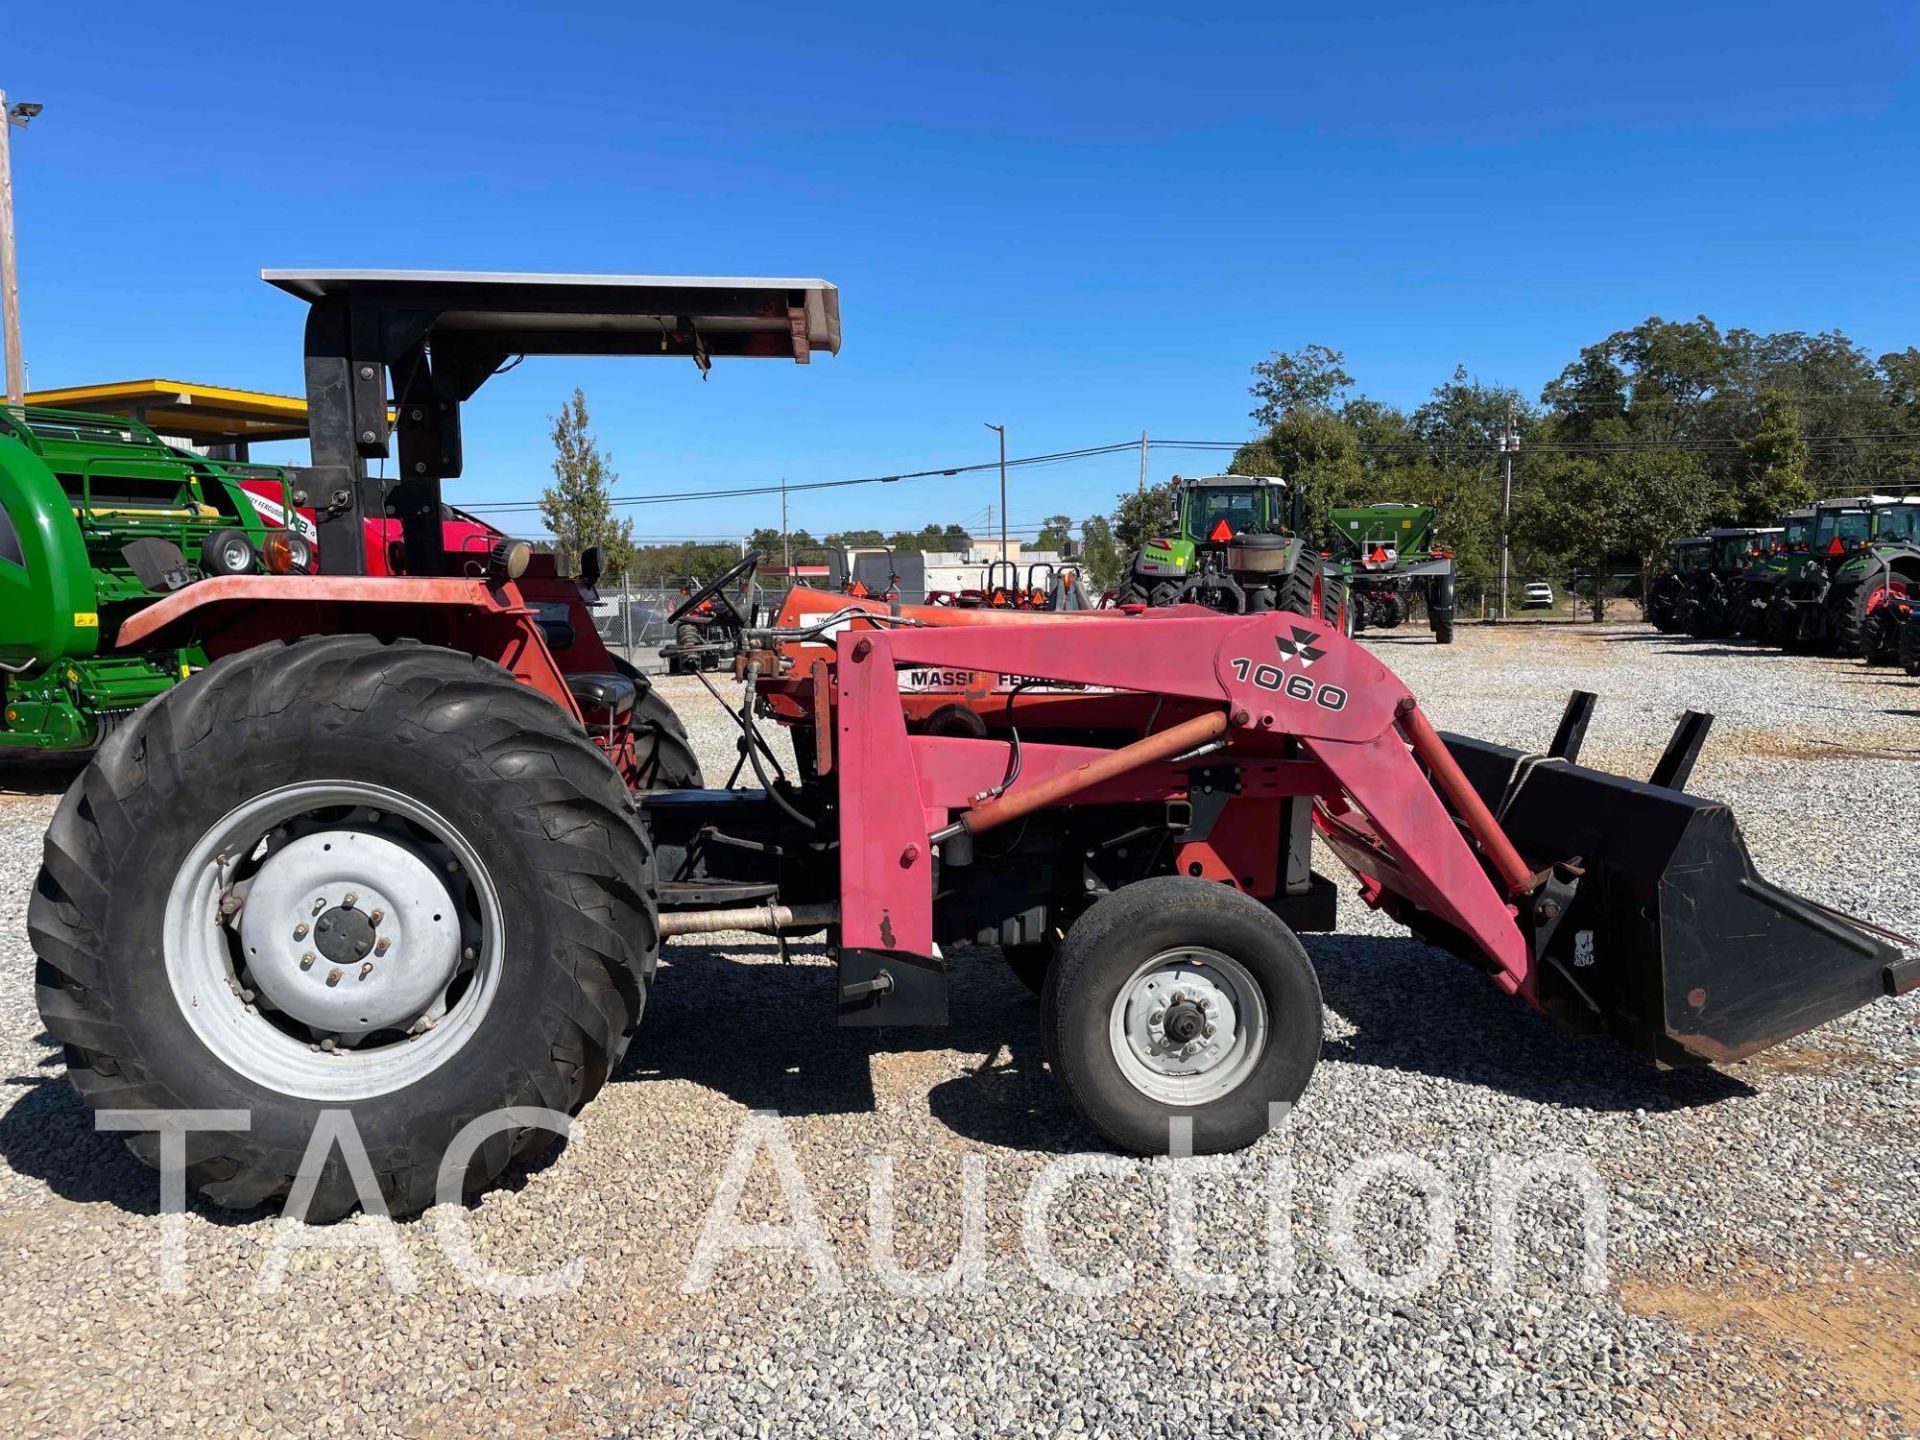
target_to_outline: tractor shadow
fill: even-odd
[[[130,1214],[150,1217],[160,1215],[160,1174],[128,1150],[126,1132],[96,1130],[94,1114],[67,1080],[59,1042],[43,1031],[34,1040],[45,1049],[31,1072],[0,1076],[0,1094],[15,1091],[17,1096],[0,1111],[0,1160],[14,1173],[40,1180],[61,1200],[78,1205],[107,1204]],[[283,1202],[277,1199],[243,1209],[222,1207],[189,1187],[186,1197],[187,1212],[219,1226],[246,1226],[270,1220],[281,1214]],[[490,1188],[496,1192],[519,1191],[562,1156],[568,1143],[564,1141],[529,1159],[513,1162]],[[426,1212],[399,1218],[402,1228],[422,1222]],[[481,1195],[465,1197],[467,1207],[480,1204]]]
[[[614,1079],[629,1082],[679,1080],[719,1091],[741,1105],[795,1115],[866,1113],[875,1110],[875,1057],[928,1055],[928,1113],[960,1136],[1013,1150],[1065,1153],[1100,1148],[1102,1142],[1073,1113],[1050,1074],[1039,1045],[1038,1004],[989,947],[956,951],[950,1028],[838,1029],[833,1020],[833,971],[818,949],[798,949],[790,967],[773,963],[774,946],[758,940],[721,946],[673,944],[632,1052]],[[1681,1110],[1754,1093],[1751,1085],[1715,1069],[1660,1072],[1607,1039],[1568,1037],[1464,964],[1414,939],[1348,936],[1306,937],[1327,1006],[1344,1026],[1326,1042],[1322,1059],[1476,1085],[1553,1107],[1598,1113]],[[951,1074],[957,1053],[965,1073]]]
[[[0,796],[56,796],[64,793],[85,767],[92,752],[11,755],[0,761]]]
[[[741,1105],[796,1116],[873,1112],[877,1105],[873,1076],[877,1057],[926,1057],[929,1113],[959,1134],[1007,1149],[1068,1153],[1098,1148],[1100,1142],[1069,1108],[1041,1058],[1037,1003],[992,948],[956,948],[948,1028],[840,1028],[835,1021],[835,971],[815,944],[792,945],[795,964],[780,965],[773,944],[756,938],[711,945],[680,942],[669,945],[633,1049],[613,1080],[638,1083],[678,1080],[718,1091]],[[966,1073],[953,1076],[956,1057]]]
[[[1066,1103],[1041,1054],[1037,1002],[990,948],[956,950],[950,1028],[841,1029],[834,1022],[834,972],[817,946],[795,945],[793,965],[780,965],[770,941],[670,945],[642,1025],[613,1083],[685,1082],[722,1094],[744,1106],[794,1116],[869,1113],[875,1111],[874,1066],[926,1056],[928,1114],[959,1136],[997,1148],[1040,1153],[1075,1153],[1104,1148]],[[1568,1038],[1464,964],[1411,938],[1305,936],[1336,1031],[1325,1043],[1322,1060],[1476,1085],[1546,1106],[1597,1113],[1682,1110],[1755,1093],[1745,1082],[1713,1069],[1660,1072],[1606,1040]],[[17,1096],[0,1111],[0,1160],[18,1174],[39,1178],[60,1198],[78,1204],[106,1203],[138,1216],[158,1214],[158,1176],[127,1151],[121,1134],[95,1131],[92,1114],[66,1081],[57,1042],[42,1033],[43,1052],[30,1071],[0,1078]],[[189,1192],[190,1211],[217,1225],[249,1225],[278,1212],[279,1202],[243,1211],[227,1210]],[[560,1158],[564,1144],[509,1169],[494,1189],[519,1189]]]
[[[1742,1080],[1712,1068],[1660,1071],[1605,1037],[1570,1037],[1457,959],[1412,938],[1342,935],[1303,937],[1319,976],[1325,1006],[1353,1029],[1327,1041],[1321,1058],[1474,1085],[1552,1107],[1598,1113],[1683,1110],[1757,1092]]]

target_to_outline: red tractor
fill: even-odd
[[[1590,699],[1577,699],[1542,755],[1434,731],[1404,684],[1325,621],[1284,611],[1230,617],[1197,607],[1069,612],[920,606],[801,590],[739,641],[741,752],[759,784],[713,791],[673,782],[660,761],[665,725],[640,719],[647,684],[605,656],[579,604],[595,577],[543,575],[515,544],[493,544],[481,574],[445,546],[439,483],[460,472],[460,406],[514,354],[809,357],[839,347],[837,292],[820,281],[276,273],[266,278],[311,302],[306,345],[321,575],[208,579],[139,612],[125,628],[200,644],[213,662],[128,719],[59,804],[29,914],[42,1015],[82,1096],[101,1109],[212,1112],[185,1140],[188,1181],[215,1200],[243,1207],[287,1195],[323,1111],[349,1109],[380,1189],[363,1196],[337,1157],[319,1174],[308,1216],[428,1205],[443,1174],[479,1189],[553,1138],[539,1116],[577,1112],[617,1066],[640,1021],[664,937],[735,930],[824,931],[837,971],[820,1007],[851,1027],[943,1023],[970,943],[1001,944],[1038,985],[1044,1049],[1067,1097],[1095,1132],[1127,1151],[1164,1153],[1182,1121],[1199,1153],[1247,1146],[1305,1089],[1322,1047],[1320,990],[1299,933],[1332,928],[1334,887],[1309,867],[1316,830],[1357,879],[1360,895],[1572,1029],[1604,1031],[1665,1065],[1733,1060],[1920,980],[1920,965],[1880,934],[1756,877],[1728,807],[1682,790],[1707,721],[1691,714],[1646,784],[1577,765]],[[368,576],[363,519],[395,509],[405,574]],[[365,463],[388,452],[387,405],[397,408],[399,481],[383,490]],[[517,1122],[474,1148],[465,1137],[509,1107]],[[751,577],[752,555],[689,600]],[[130,1143],[152,1161],[162,1138],[150,1130]]]

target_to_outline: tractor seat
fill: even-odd
[[[638,690],[633,680],[615,672],[585,672],[565,675],[569,690],[589,722],[604,724],[624,722],[631,714]]]

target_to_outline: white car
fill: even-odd
[[[1555,603],[1555,595],[1550,583],[1543,581],[1526,582],[1523,588],[1523,608],[1552,608]]]

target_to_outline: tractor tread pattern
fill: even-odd
[[[559,998],[525,1020],[545,1028],[552,1065],[502,1074],[487,1106],[534,1105],[574,1114],[595,1094],[619,1062],[639,1022],[659,951],[651,850],[617,774],[579,728],[563,721],[552,702],[490,661],[412,641],[329,635],[225,656],[149,705],[109,739],[61,801],[47,832],[43,864],[29,907],[28,930],[37,957],[37,999],[46,1028],[62,1046],[75,1089],[92,1108],[194,1108],[194,1097],[172,1093],[135,1051],[114,1008],[108,906],[114,883],[153,861],[151,825],[174,796],[235,749],[268,741],[267,719],[297,703],[315,726],[365,735],[368,742],[444,747],[512,809],[519,842],[539,878],[542,929]],[[287,1194],[300,1155],[260,1144],[249,1132],[190,1134],[186,1179],[221,1205],[251,1207]],[[457,1125],[425,1123],[411,1127],[407,1145],[370,1149],[383,1199],[393,1215],[411,1213],[433,1202],[440,1156]],[[481,1146],[466,1177],[469,1189],[485,1188],[511,1162],[556,1137],[527,1130]],[[336,1156],[323,1175],[307,1218],[333,1219],[352,1211],[358,1199]],[[158,1136],[139,1131],[128,1146],[149,1164],[158,1164]]]

